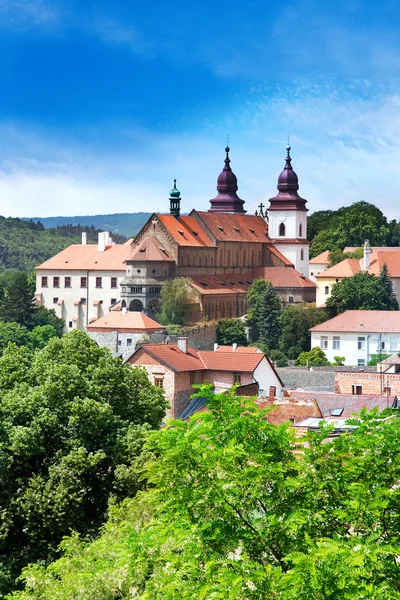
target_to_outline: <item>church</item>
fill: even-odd
[[[288,145],[285,166],[278,179],[278,194],[270,199],[267,214],[262,203],[253,215],[246,214],[245,203],[238,195],[237,179],[231,168],[230,148],[225,149],[224,167],[217,180],[217,195],[210,200],[210,209],[206,211],[191,210],[189,214],[181,214],[181,195],[176,186],[176,179],[170,194],[170,214],[153,214],[133,241],[131,253],[126,260],[126,276],[120,283],[121,309],[143,312],[151,316],[158,313],[161,289],[166,280],[178,277],[186,277],[191,279],[191,304],[190,321],[244,316],[247,312],[247,293],[253,281],[258,278],[269,279],[285,305],[303,302],[310,303],[316,300],[316,285],[307,277],[309,265],[309,243],[307,239],[307,215],[306,200],[300,197],[298,178],[292,167],[291,149]]]

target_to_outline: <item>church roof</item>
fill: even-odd
[[[195,212],[207,227],[213,236],[219,241],[231,241],[254,242],[261,243],[270,242],[268,235],[268,226],[265,220],[261,216],[225,213],[216,213],[197,211],[192,211]]]
[[[290,152],[291,148],[288,144],[286,148],[287,152],[284,169],[279,176],[277,185],[278,193],[275,197],[269,199],[270,204],[269,211],[274,210],[283,210],[287,209],[292,210],[307,210],[305,205],[307,201],[299,196],[298,191],[299,187],[297,174],[294,171],[292,166]]]
[[[261,277],[271,282],[274,288],[316,288],[316,284],[308,278],[300,273],[295,268],[281,267],[257,267],[252,269],[252,274],[254,278],[259,278]]]
[[[218,177],[217,184],[217,189],[218,193],[216,197],[210,200],[211,207],[210,212],[223,213],[243,213],[247,212],[243,209],[244,201],[238,197],[237,192],[238,188],[237,179],[230,166],[230,160],[229,155],[230,149],[227,145],[225,149],[226,155],[224,162],[224,166],[223,170]]]
[[[173,261],[173,258],[169,255],[167,251],[158,239],[154,236],[151,236],[144,239],[138,246],[134,247],[132,253],[126,261],[144,261],[142,260],[151,261]]]
[[[180,246],[214,247],[213,243],[202,228],[192,216],[181,216],[179,219],[172,215],[168,214],[158,214],[157,216],[175,240]]]

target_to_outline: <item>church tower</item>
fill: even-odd
[[[246,211],[243,209],[244,201],[237,196],[237,192],[238,188],[237,179],[230,166],[230,160],[229,156],[230,148],[226,146],[225,150],[226,154],[224,167],[217,180],[217,189],[218,193],[216,197],[210,200],[211,207],[208,212],[221,213],[236,213],[245,214]]]
[[[309,265],[309,247],[310,243],[307,239],[307,210],[306,205],[307,201],[299,196],[298,191],[299,187],[298,178],[291,165],[290,148],[289,144],[286,148],[287,154],[284,169],[279,176],[277,188],[279,193],[269,200],[270,206],[268,210],[269,224],[269,235],[273,243],[282,254],[292,262],[298,272],[308,277]]]

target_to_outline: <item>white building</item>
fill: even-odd
[[[317,276],[321,273],[329,268],[330,264],[329,257],[330,252],[331,251],[327,250],[309,261],[309,273],[308,277],[314,282],[317,283]]]
[[[36,291],[35,296],[38,303],[50,309],[54,309],[58,317],[65,320],[65,332],[75,329],[84,329],[90,322],[107,314],[110,308],[120,300],[120,284],[126,274],[126,267],[125,262],[131,251],[131,242],[121,245],[113,244],[108,232],[101,232],[98,244],[86,244],[86,233],[82,233],[82,244],[73,244],[37,267],[36,272]]]
[[[352,366],[362,366],[367,364],[372,355],[381,353],[390,354],[400,350],[400,311],[379,311],[367,310],[363,311],[351,310],[337,316],[310,329],[311,333],[311,347],[319,346],[325,353],[329,361],[333,362],[335,356],[345,357],[344,365]]]
[[[274,245],[295,267],[302,275],[309,277],[309,247],[310,243],[307,239],[307,210],[306,205],[307,201],[299,196],[298,191],[299,187],[298,178],[291,165],[290,146],[287,146],[286,164],[278,179],[278,194],[269,200],[270,206],[268,210],[269,228],[269,235]]]

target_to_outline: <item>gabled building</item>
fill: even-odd
[[[309,273],[308,275],[312,282],[316,282],[316,279],[319,274],[325,271],[329,268],[330,264],[329,257],[330,251],[328,250],[324,252],[313,258],[309,262]]]
[[[194,392],[193,384],[211,383],[217,392],[221,392],[237,384],[243,387],[258,384],[252,389],[256,396],[258,391],[272,389],[281,393],[283,385],[275,369],[267,356],[256,348],[226,347],[216,347],[214,351],[206,351],[198,350],[188,347],[186,338],[179,338],[177,344],[144,344],[125,359],[124,363],[144,367],[151,382],[165,391],[165,395],[171,406],[166,416],[179,417],[188,405],[190,397]]]

